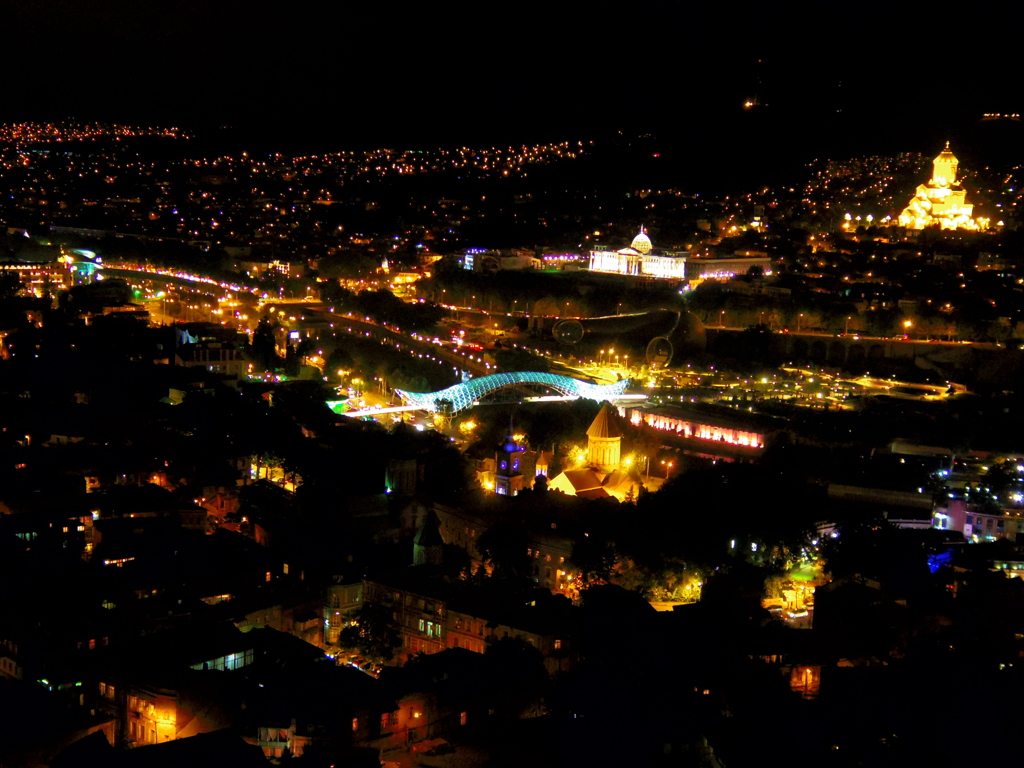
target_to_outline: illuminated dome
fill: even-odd
[[[952,152],[949,145],[951,143],[947,140],[945,148],[941,151],[939,155],[936,159],[936,161],[946,161],[959,162],[955,156]]]
[[[946,146],[937,157],[933,160],[933,176],[932,181],[935,186],[949,186],[955,184],[958,165],[958,160],[951,151],[947,140]]]
[[[957,181],[958,160],[952,152],[947,141],[946,146],[934,160],[932,178],[927,182],[918,186],[915,195],[900,215],[898,221],[901,226],[917,230],[937,225],[944,230],[986,230],[989,220],[983,217],[973,218],[973,204],[966,202],[966,192]]]
[[[641,227],[641,231],[633,240],[630,246],[632,249],[642,254],[648,254],[652,249],[652,244],[650,239],[646,233],[643,227]]]

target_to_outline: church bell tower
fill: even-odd
[[[524,480],[521,470],[521,460],[526,451],[526,447],[517,443],[513,436],[509,435],[504,445],[498,450],[496,458],[495,485],[495,490],[498,495],[515,496],[523,489]]]

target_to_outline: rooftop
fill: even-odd
[[[595,438],[615,438],[622,437],[623,433],[619,421],[619,417],[616,408],[606,401],[602,406],[598,414],[587,431],[588,437]]]

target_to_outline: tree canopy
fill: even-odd
[[[388,661],[393,658],[395,649],[401,647],[401,637],[397,629],[393,627],[391,610],[383,605],[365,602],[360,606],[347,613],[345,618],[353,623],[342,629],[339,638],[339,644],[345,647],[357,649],[366,656]]]

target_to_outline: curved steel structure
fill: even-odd
[[[437,411],[437,402],[446,400],[451,403],[451,413],[456,413],[472,406],[483,397],[506,387],[524,384],[535,384],[545,386],[566,396],[590,399],[601,401],[615,398],[623,394],[629,382],[625,380],[606,385],[591,384],[577,379],[549,373],[533,372],[507,372],[480,377],[432,393],[418,393],[394,390],[408,404],[429,411]]]

